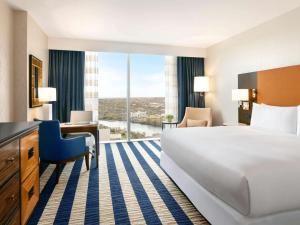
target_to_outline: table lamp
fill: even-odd
[[[38,88],[38,94],[40,103],[41,102],[46,102],[44,103],[56,101],[56,88],[46,87],[41,87],[43,88]],[[52,120],[52,104],[43,104],[43,110],[44,118],[42,119],[48,120]]]
[[[237,101],[239,102],[239,106],[242,106],[244,110],[249,110],[249,90],[247,89],[236,89],[232,90],[232,99],[233,101]]]

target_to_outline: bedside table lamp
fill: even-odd
[[[56,101],[56,88],[46,87],[41,87],[43,88],[38,88],[38,94],[40,103],[41,102],[46,102],[44,103]],[[44,120],[52,120],[52,104],[43,104],[43,114]]]
[[[236,89],[232,90],[232,100],[234,101],[238,101],[239,103],[239,107],[242,106],[243,110],[249,110],[249,90],[247,89]]]

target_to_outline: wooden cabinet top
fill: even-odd
[[[6,142],[7,141],[15,137],[17,137],[23,134],[24,133],[28,132],[37,128],[40,123],[41,122],[8,122],[6,123],[0,123],[0,146]]]

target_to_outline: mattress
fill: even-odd
[[[263,131],[254,129],[250,127],[240,127],[185,128],[165,130],[162,134],[161,139],[162,150],[181,168],[205,189],[245,216],[254,217],[269,215],[275,213],[300,209],[300,138],[294,135]]]

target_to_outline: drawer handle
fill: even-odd
[[[14,162],[15,161],[15,157],[8,157],[7,160],[9,162]]]
[[[34,154],[34,148],[33,147],[29,149],[28,152],[28,159],[30,159]]]
[[[28,200],[30,200],[34,194],[34,186],[29,190],[28,195]]]
[[[13,194],[7,198],[9,199],[7,200],[14,201],[16,200],[16,198],[15,194]]]

